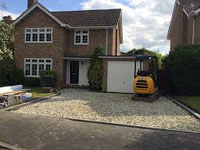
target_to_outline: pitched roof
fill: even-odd
[[[65,11],[51,12],[39,3],[37,3],[28,9],[17,18],[13,23],[14,26],[16,24],[33,10],[37,7],[44,11],[45,13],[51,17],[60,24],[62,25],[60,26],[67,26],[71,28],[76,27],[88,27],[93,26],[91,27],[111,26],[113,27],[117,25],[118,24],[121,17],[121,9],[110,9],[92,10],[73,11]]]
[[[64,23],[67,24],[72,27],[78,27],[95,26],[116,26],[118,23],[121,13],[121,9],[104,9],[100,10],[92,10],[74,11],[67,11],[55,12],[51,12],[52,14]]]
[[[50,17],[53,19],[63,27],[74,28],[88,27],[89,28],[97,27],[98,28],[100,27],[105,28],[109,27],[112,28],[116,26],[119,22],[120,43],[123,43],[123,37],[122,24],[122,20],[121,9],[111,9],[93,10],[73,11],[67,11],[51,12],[43,6],[38,2],[28,9],[17,18],[12,24],[12,25],[16,25],[19,22],[26,16],[33,11],[36,7],[40,9]]]
[[[199,8],[200,8],[200,0],[179,0],[180,3],[186,12],[189,14],[193,11]]]

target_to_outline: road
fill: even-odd
[[[0,111],[0,141],[11,145],[21,149],[32,150],[172,150],[170,149],[177,150],[198,150],[200,146],[200,134],[192,133],[175,132],[171,131],[146,129],[119,126],[85,122],[73,121],[67,119],[46,117],[39,116],[27,115],[18,114],[10,112],[6,112]]]

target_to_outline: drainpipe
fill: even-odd
[[[106,26],[106,57],[108,54],[108,28]]]
[[[193,29],[192,42],[193,46],[195,43],[195,19],[193,19]]]

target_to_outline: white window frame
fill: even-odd
[[[52,70],[52,66],[53,62],[52,63],[52,58],[24,58],[24,76],[27,77],[34,77],[39,78],[40,77],[39,72],[39,65],[42,64],[44,65],[44,70],[46,70],[46,65],[51,65],[50,69]],[[32,75],[32,66],[33,64],[37,64],[37,75]],[[26,75],[26,64],[30,64],[30,75]],[[36,62],[32,62],[33,59],[36,59],[38,61]],[[44,60],[44,63],[39,62],[39,60]],[[46,60],[51,60],[51,62],[46,62]],[[30,62],[26,62],[26,60],[30,60]]]
[[[89,45],[89,30],[87,29],[84,29],[80,30],[74,30],[74,45]],[[83,43],[83,36],[85,36],[85,34],[88,38],[88,39],[87,43]],[[76,43],[76,36],[80,36],[81,40],[80,38],[80,43]],[[80,31],[80,33],[78,34],[75,32]],[[83,31],[87,31],[87,33],[83,33]]]
[[[24,36],[25,40],[24,38],[25,43],[52,43],[53,41],[53,28],[51,27],[44,27],[46,28],[25,28],[25,30],[24,34],[25,32]],[[33,34],[36,34],[37,33],[38,38],[37,41],[33,41],[32,38]],[[44,41],[39,41],[39,35],[42,33],[44,34]],[[47,41],[46,39],[46,35],[49,33],[51,34],[51,41]],[[26,41],[26,34],[30,34],[28,33],[32,34],[30,36],[30,41]],[[42,32],[40,32],[40,29],[44,29],[46,31]],[[37,29],[39,31],[35,32],[33,32],[34,29]],[[27,32],[27,29],[30,29],[31,31],[32,32]],[[47,29],[51,29],[51,31],[49,31],[51,32],[47,32]]]

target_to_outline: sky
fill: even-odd
[[[125,52],[130,50],[134,48],[145,48],[165,54],[169,53],[169,40],[167,40],[167,34],[175,1],[176,0],[38,0],[41,4],[51,11],[83,10],[90,9],[101,9],[120,8],[122,9],[123,29],[123,33],[124,41],[121,47],[121,51]],[[5,3],[7,8],[0,7],[0,17],[7,15],[11,15],[14,19],[27,9],[27,0],[0,0],[0,4]]]

